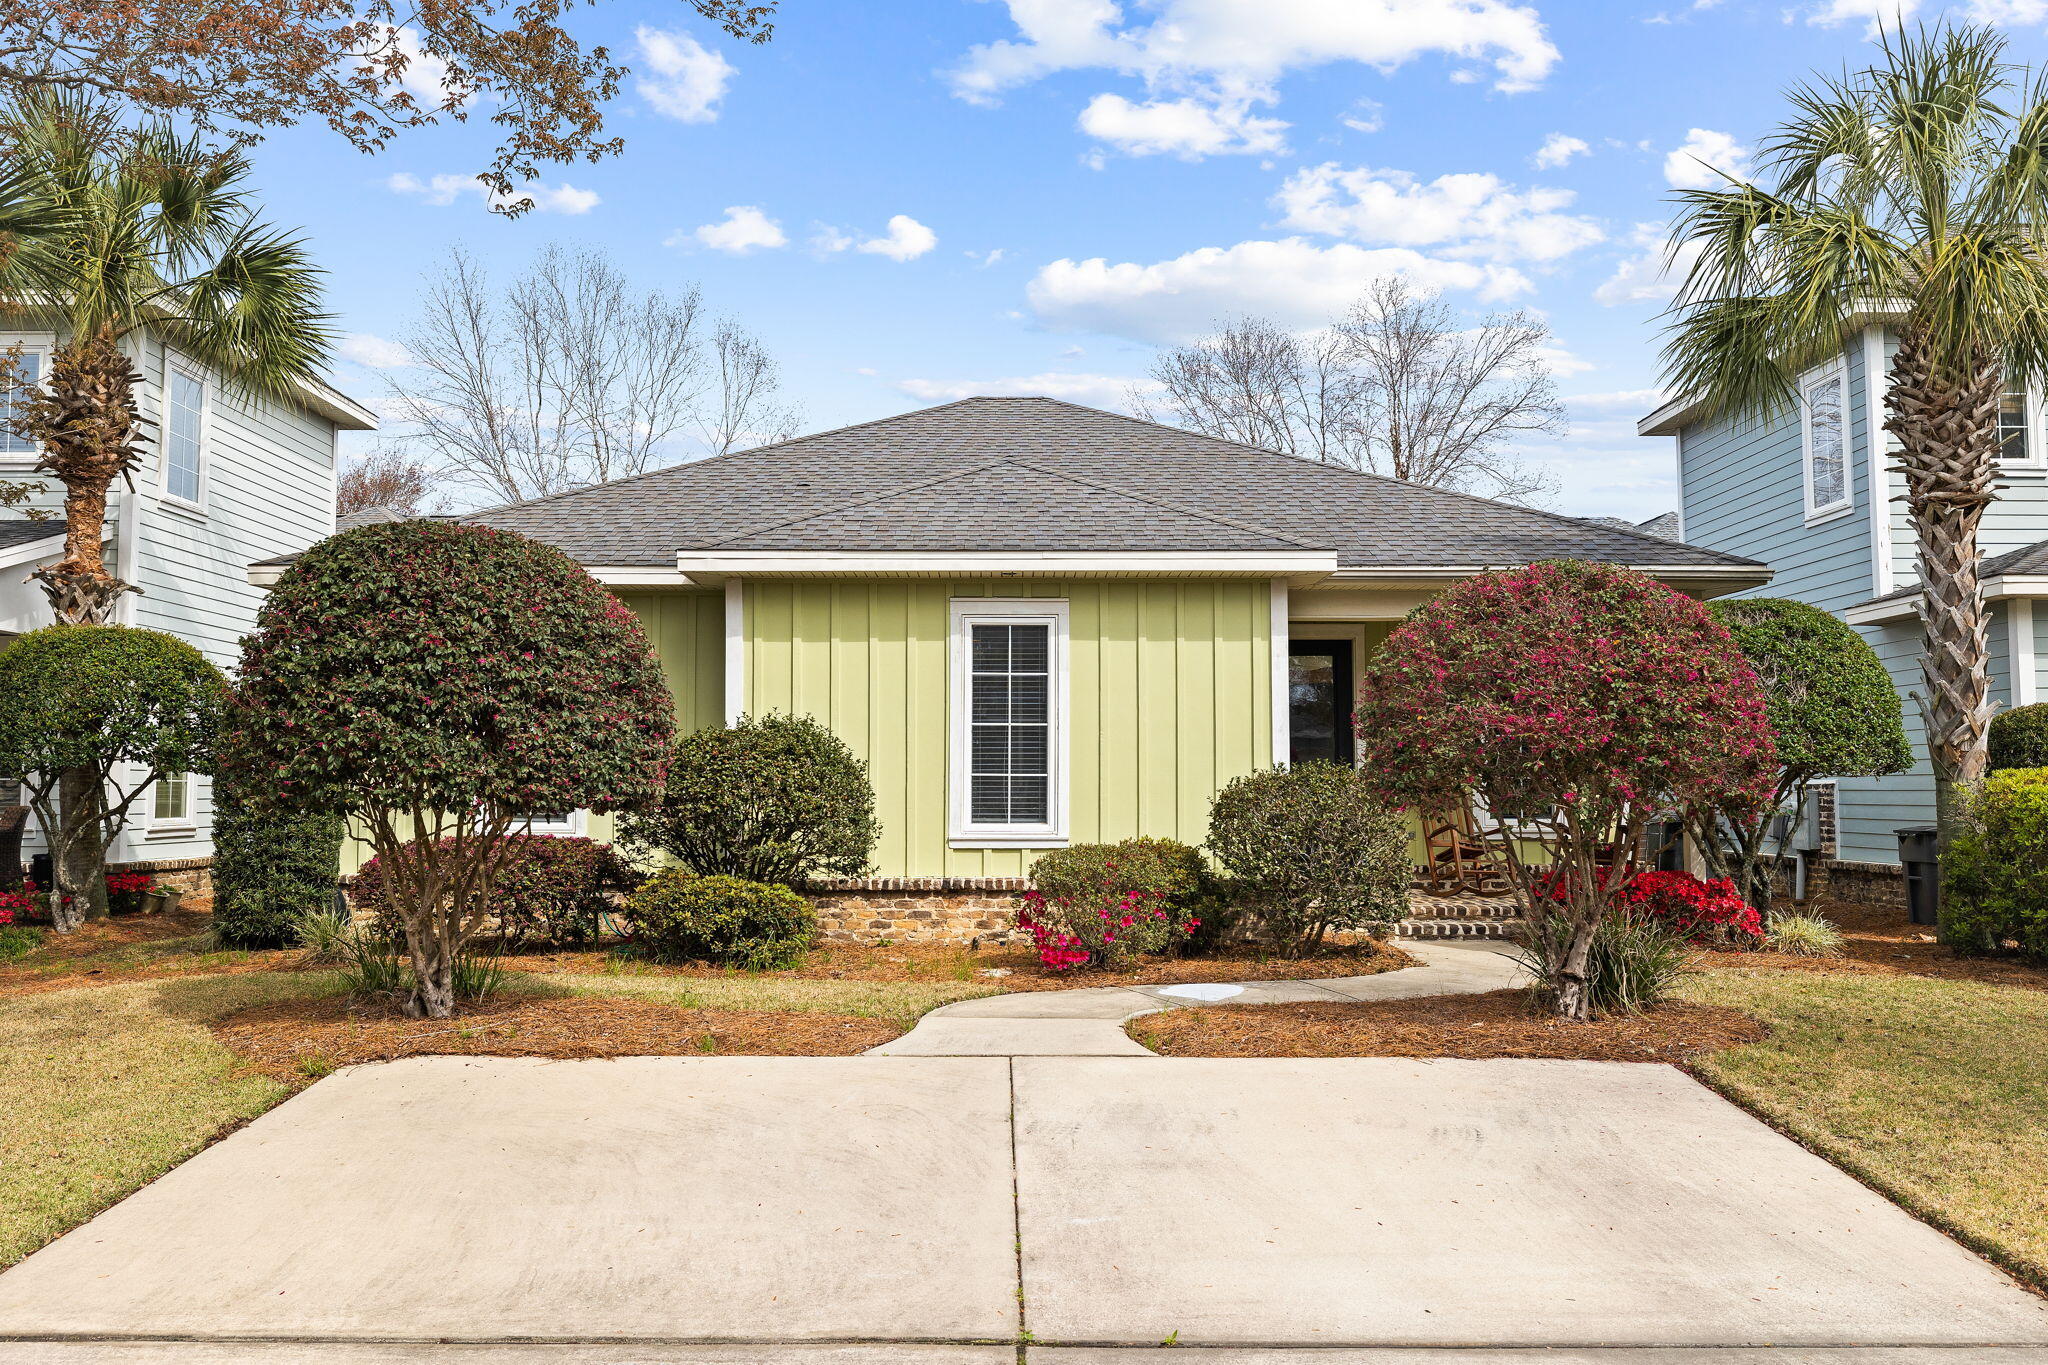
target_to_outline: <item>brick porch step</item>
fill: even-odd
[[[1523,922],[1516,918],[1426,919],[1409,918],[1396,926],[1395,937],[1417,940],[1468,939],[1511,941]]]
[[[1469,896],[1454,897],[1411,894],[1410,915],[1396,928],[1396,936],[1414,939],[1472,939],[1503,940],[1512,939],[1522,924],[1519,903],[1513,897]]]

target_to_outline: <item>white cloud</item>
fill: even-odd
[[[1354,101],[1347,112],[1342,116],[1341,121],[1345,126],[1362,133],[1376,133],[1384,128],[1384,107],[1378,102],[1368,98],[1361,98]]]
[[[1516,270],[1498,265],[1438,259],[1400,248],[1368,249],[1345,243],[1323,246],[1296,237],[1201,249],[1153,263],[1061,259],[1043,267],[1027,288],[1028,303],[1041,321],[1055,328],[1096,331],[1153,343],[1177,344],[1210,332],[1220,320],[1244,313],[1258,313],[1291,330],[1323,326],[1349,306],[1372,281],[1396,274],[1408,275],[1420,288],[1472,291],[1485,301],[1500,301],[1527,290],[1530,282]]]
[[[486,194],[485,187],[475,177],[453,174],[436,174],[424,180],[408,172],[399,172],[387,177],[386,186],[392,192],[418,196],[425,203],[442,207],[451,204],[461,195],[473,193],[486,198],[492,207],[502,207],[529,198],[534,212],[582,215],[603,202],[597,192],[563,184],[554,187],[538,181],[517,187],[510,195]]]
[[[656,112],[689,123],[711,122],[718,117],[718,106],[736,69],[719,53],[705,47],[687,32],[642,26],[634,30],[642,65],[653,74],[635,82],[638,92]]]
[[[1738,144],[1729,133],[1692,127],[1683,143],[1665,157],[1663,172],[1668,184],[1675,189],[1705,189],[1726,187],[1727,181],[1723,176],[1746,177],[1748,149]]]
[[[1125,377],[1083,373],[1047,372],[1029,376],[983,380],[944,381],[918,378],[898,380],[894,387],[907,395],[930,402],[947,402],[975,396],[1046,396],[1097,407],[1124,410],[1127,393],[1135,386],[1142,390],[1156,387],[1149,381],[1136,381]]]
[[[1531,159],[1531,164],[1540,169],[1549,169],[1565,166],[1575,157],[1588,154],[1590,150],[1588,143],[1579,138],[1559,133],[1551,133]]]
[[[1665,402],[1666,392],[1660,388],[1641,389],[1568,395],[1562,401],[1575,408],[1614,409],[1648,412]]]
[[[819,252],[834,253],[848,250],[881,255],[900,262],[910,260],[928,253],[937,245],[937,236],[931,229],[907,215],[897,214],[888,219],[887,230],[882,236],[858,238],[828,225],[821,225],[813,240],[813,245]],[[982,264],[992,264],[1001,254],[999,248]]]
[[[1019,36],[974,47],[951,75],[956,94],[976,102],[990,102],[1001,92],[1065,69],[1104,68],[1142,77],[1150,88],[1181,92],[1207,89],[1232,98],[1266,95],[1285,72],[1336,62],[1357,62],[1386,72],[1428,53],[1491,66],[1497,89],[1523,91],[1541,83],[1559,57],[1534,7],[1503,0],[1260,0],[1260,4],[1209,0],[1144,0],[1149,21],[1126,24],[1124,8],[1111,0],[1006,0]]]
[[[1007,253],[1005,248],[999,247],[982,252],[967,250],[962,253],[983,268],[991,267],[1004,259]]]
[[[1638,252],[1619,262],[1614,273],[1593,292],[1595,300],[1606,307],[1629,303],[1662,302],[1675,295],[1699,250],[1697,243],[1686,243],[1672,269],[1666,270],[1664,229],[1656,223],[1638,223],[1630,237]]]
[[[1968,7],[1968,17],[1975,22],[2011,26],[2048,22],[2048,0],[1976,0]]]
[[[1808,13],[1807,23],[1831,27],[1851,22],[1864,21],[1869,32],[1875,34],[1881,26],[1897,27],[1919,8],[1919,0],[1825,0]]]
[[[337,349],[340,358],[365,367],[379,370],[408,367],[414,363],[414,358],[405,346],[400,343],[367,333],[350,333],[343,337]]]
[[[1574,203],[1573,192],[1539,187],[1519,191],[1487,173],[1447,174],[1425,184],[1405,171],[1342,167],[1330,163],[1296,172],[1275,196],[1288,227],[1382,245],[1444,248],[1449,255],[1553,261],[1605,238],[1599,226],[1590,218],[1558,212]]]
[[[1117,94],[1097,95],[1082,111],[1078,124],[1082,131],[1132,156],[1167,154],[1191,161],[1215,154],[1276,154],[1285,150],[1284,132],[1290,125],[1282,120],[1252,116],[1248,101],[1208,102],[1193,98],[1132,102]]]
[[[665,245],[687,245],[693,242],[704,247],[742,256],[758,249],[774,249],[787,245],[788,239],[778,222],[766,216],[760,208],[753,206],[728,206],[723,219],[715,223],[702,225],[687,234],[678,231],[665,241]]]

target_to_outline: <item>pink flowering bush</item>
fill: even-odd
[[[1593,1010],[1586,974],[1593,939],[1639,872],[1630,859],[1649,821],[1670,808],[1741,813],[1770,798],[1777,767],[1762,685],[1726,630],[1701,604],[1641,573],[1615,566],[1561,561],[1472,576],[1415,611],[1374,657],[1366,673],[1357,722],[1365,763],[1394,801],[1439,808],[1459,805],[1478,795],[1489,809],[1548,812],[1529,824],[1530,839],[1504,847],[1528,908],[1542,977],[1563,1017],[1588,1018]],[[1562,879],[1562,899],[1533,894],[1533,878],[1546,866]]]
[[[1032,934],[1042,963],[1053,972],[1089,966],[1122,966],[1141,956],[1163,952],[1179,944],[1201,926],[1200,909],[1208,890],[1208,873],[1197,851],[1173,840],[1139,838],[1111,845],[1078,845],[1042,854],[1031,870],[1036,887],[1024,896],[1017,925]]]

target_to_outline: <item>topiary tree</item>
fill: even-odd
[[[1588,954],[1636,870],[1633,860],[1648,821],[1672,806],[1702,806],[1739,815],[1769,799],[1776,767],[1762,687],[1725,629],[1702,606],[1643,574],[1615,566],[1561,561],[1471,576],[1415,611],[1374,656],[1366,676],[1357,722],[1367,770],[1395,800],[1438,807],[1466,803],[1476,794],[1494,811],[1522,811],[1528,841],[1503,841],[1503,852],[1531,923],[1531,944],[1561,1017],[1589,1019]],[[1538,874],[1554,880],[1557,897],[1533,894]]]
[[[1231,878],[1229,892],[1256,932],[1290,957],[1319,948],[1328,932],[1391,925],[1406,915],[1411,871],[1407,855],[1408,831],[1365,773],[1347,766],[1313,763],[1248,773],[1227,784],[1212,801],[1207,844]]]
[[[620,841],[635,849],[664,851],[689,872],[794,886],[824,875],[861,876],[880,835],[867,765],[825,726],[810,716],[774,714],[758,718],[743,716],[732,726],[704,728],[677,738],[659,804],[620,818]]]
[[[1988,737],[1989,767],[1992,771],[2048,767],[2048,703],[2036,703],[2000,712],[1991,719]]]
[[[135,802],[166,774],[211,772],[225,686],[223,674],[190,645],[160,632],[121,626],[61,625],[30,632],[0,652],[0,775],[21,782],[48,841],[57,885],[52,901],[53,926],[63,932],[106,913],[105,856]]]
[[[251,797],[249,788],[260,790],[261,778],[224,771],[216,774],[213,789],[213,897],[215,938],[225,946],[248,949],[285,947],[297,942],[297,923],[303,915],[330,909],[338,882],[340,852],[346,819],[337,811],[277,809]]]
[[[269,774],[263,802],[275,811],[339,810],[360,820],[385,874],[389,904],[404,929],[413,981],[406,1009],[415,1016],[445,1018],[454,1010],[454,962],[487,920],[494,883],[513,846],[504,836],[533,812],[624,809],[654,800],[672,728],[672,703],[637,618],[561,552],[509,532],[430,521],[366,525],[308,549],[278,580],[245,647],[227,738],[238,769]]]
[[[1773,815],[1790,805],[1795,811],[1813,780],[1828,777],[1883,776],[1905,771],[1912,763],[1900,696],[1877,653],[1852,627],[1820,608],[1798,601],[1758,598],[1708,603],[1709,614],[1727,630],[1763,685],[1779,770],[1771,801],[1732,817],[1702,805],[1688,812],[1689,833],[1719,874],[1731,879],[1760,914],[1768,915],[1773,890],[1765,859],[1786,854],[1788,840],[1768,838]]]

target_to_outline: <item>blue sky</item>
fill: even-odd
[[[254,154],[268,216],[309,231],[349,341],[336,380],[375,405],[426,271],[457,243],[508,274],[548,240],[602,245],[645,285],[700,284],[711,309],[738,317],[776,351],[809,430],[859,421],[975,392],[1043,392],[1113,407],[1156,349],[1246,310],[1304,329],[1339,313],[1373,274],[1402,269],[1470,313],[1521,306],[1542,312],[1559,338],[1558,383],[1571,402],[1573,435],[1531,451],[1556,467],[1559,511],[1647,517],[1674,505],[1670,442],[1633,436],[1633,419],[1654,404],[1659,285],[1655,244],[1672,187],[1704,176],[1696,156],[1734,168],[1781,111],[1780,90],[1809,72],[1865,60],[1873,12],[1897,15],[1903,0],[1673,0],[1669,6],[1577,0],[785,0],[773,43],[736,45],[679,5],[633,0],[571,15],[637,69],[610,119],[626,153],[596,165],[545,168],[535,212],[513,222],[488,214],[467,178],[489,155],[488,124],[421,130],[367,159],[318,128],[279,133]],[[2027,62],[2047,56],[2048,0],[1978,0],[1949,14],[2000,21]]]

